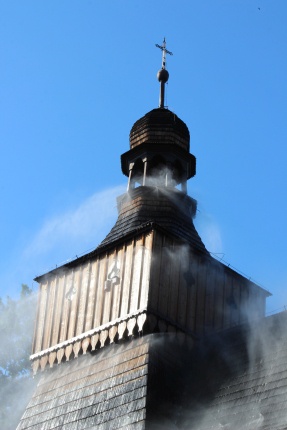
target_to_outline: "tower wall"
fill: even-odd
[[[159,331],[179,331],[193,335],[200,336],[264,316],[266,291],[211,257],[201,252],[196,252],[192,246],[159,228],[151,227],[144,233],[140,234],[107,252],[81,261],[74,260],[73,267],[59,268],[41,279],[38,310],[32,355],[34,372],[45,367],[97,349],[133,333],[137,331],[147,333]]]
[[[44,351],[41,358],[41,368],[45,367],[49,360],[51,366],[55,360],[62,361],[60,349],[67,360],[71,354],[76,355],[80,352],[84,352],[88,349],[94,348],[99,341],[103,346],[106,339],[115,335],[117,331],[107,334],[106,338],[98,333],[96,338],[85,334],[96,328],[101,327],[101,333],[106,331],[134,313],[138,313],[141,308],[146,310],[149,280],[152,239],[152,234],[147,233],[138,236],[109,252],[103,253],[93,258],[73,262],[75,267],[67,266],[58,269],[40,279],[38,309],[32,353],[34,356]],[[80,340],[88,338],[84,344]],[[58,348],[52,349],[58,344]]]
[[[193,248],[174,237],[155,230],[154,236],[148,308],[167,320],[175,323],[185,331],[200,335],[209,333],[210,331],[219,330],[243,323],[250,319],[262,318],[265,313],[265,307],[266,291],[262,289],[239,274],[206,254],[195,252]]]

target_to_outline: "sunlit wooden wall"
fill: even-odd
[[[40,287],[38,311],[33,349],[34,354],[78,336],[93,329],[118,319],[123,319],[127,316],[142,309],[165,320],[181,330],[200,335],[211,331],[230,327],[264,315],[265,307],[266,291],[211,257],[196,252],[189,246],[155,228],[131,240],[109,252],[104,253],[73,268],[60,268],[43,278]],[[118,282],[110,284],[110,288],[105,288],[111,269],[115,264],[118,269]]]
[[[118,247],[112,252],[99,255],[96,259],[88,261],[70,269],[64,267],[51,274],[44,277],[40,285],[38,309],[33,349],[33,354],[70,339],[94,328],[131,313],[147,306],[147,301],[152,241],[152,234],[150,233],[138,237]],[[109,272],[115,263],[119,269],[119,282],[111,285],[110,289],[105,289],[105,284],[108,278]]]

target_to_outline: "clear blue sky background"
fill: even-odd
[[[0,135],[1,148],[0,171],[1,206],[0,211],[0,296],[16,296],[22,282],[36,288],[33,277],[98,245],[116,220],[116,196],[122,192],[127,182],[120,169],[120,154],[128,150],[129,131],[136,120],[158,105],[159,88],[156,74],[161,65],[161,52],[154,46],[166,36],[168,49],[175,54],[167,62],[170,78],[167,90],[167,105],[189,126],[191,137],[191,151],[197,158],[197,176],[189,182],[189,194],[198,200],[198,213],[195,223],[208,249],[273,293],[266,310],[271,311],[287,306],[287,267],[286,263],[287,163],[287,0],[217,0],[145,1],[127,0],[101,1],[93,0],[29,1],[2,1],[0,8]]]

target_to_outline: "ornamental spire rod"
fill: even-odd
[[[158,81],[160,82],[160,89],[159,106],[160,108],[164,108],[164,101],[165,87],[165,83],[168,81],[169,75],[168,71],[166,69],[166,54],[173,55],[173,53],[172,52],[167,50],[166,47],[166,41],[164,37],[163,44],[161,45],[156,44],[155,46],[160,49],[162,50],[162,67],[160,71],[157,74]]]

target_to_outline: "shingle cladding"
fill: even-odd
[[[287,429],[287,313],[282,313],[247,325],[226,330],[187,347],[185,342],[178,335],[166,334],[154,334],[127,340],[122,343],[108,346],[94,354],[87,354],[43,373],[40,377],[37,389],[26,410],[17,430],[40,430],[62,429],[66,430],[95,429],[138,429],[153,430],[157,429],[204,430],[278,430]]]
[[[131,339],[119,344],[110,345],[95,354],[88,354],[58,366],[49,371],[45,370],[40,377],[37,388],[25,411],[17,430],[50,430],[54,429],[71,430],[91,429],[104,430],[120,429],[131,430],[153,430],[164,423],[164,429],[173,428],[173,406],[179,398],[179,391],[184,383],[184,370],[182,349],[186,351],[186,346],[182,347],[182,334],[155,334]]]
[[[92,429],[141,429],[145,428],[148,352],[149,344],[146,339],[141,338],[134,342],[130,342],[120,345],[111,345],[107,348],[102,349],[98,354],[87,354],[43,373],[40,377],[37,388],[16,430],[45,430],[56,429],[69,430]]]
[[[252,322],[249,326],[235,328],[215,337],[205,340],[200,349],[193,357],[193,369],[189,375],[189,380],[193,387],[185,398],[185,414],[182,418],[180,429],[213,430],[221,429],[230,430],[276,430],[287,429],[287,313],[282,313],[256,322]]]
[[[98,249],[112,244],[143,228],[148,224],[155,224],[181,239],[187,242],[197,250],[205,254],[209,254],[195,228],[192,219],[196,211],[196,202],[188,196],[176,190],[164,190],[157,187],[145,187],[136,188],[122,196],[119,200],[119,215],[115,225],[99,246]]]
[[[130,146],[133,148],[144,143],[153,144],[157,143],[166,144],[171,144],[179,146],[183,148],[187,151],[189,151],[190,143],[190,136],[188,128],[184,122],[174,113],[166,109],[158,108],[152,110],[135,122],[130,132]]]

